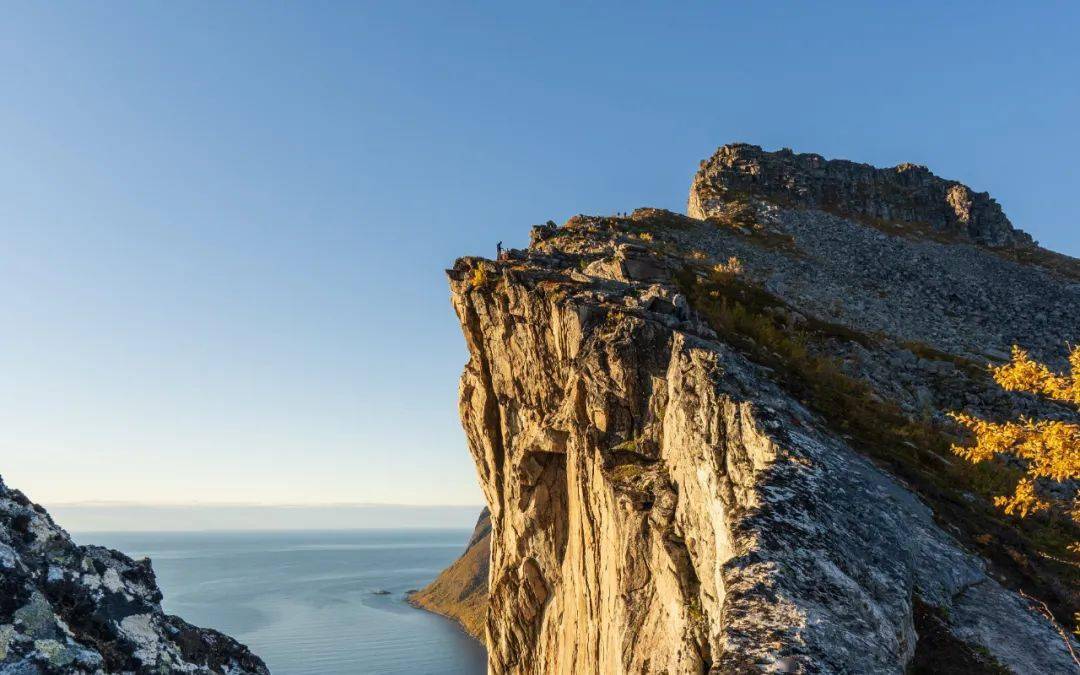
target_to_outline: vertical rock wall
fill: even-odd
[[[769,372],[744,360],[696,317],[671,280],[687,259],[671,249],[632,246],[617,232],[627,224],[583,217],[499,262],[463,258],[450,273],[452,297],[471,354],[459,387],[461,418],[491,512],[492,534],[486,639],[491,673],[831,672],[900,673],[919,655],[918,606],[933,607],[954,647],[983,673],[1003,665],[1017,672],[1077,672],[1056,629],[986,573],[985,565],[940,529],[920,499],[846,445],[797,401],[771,383]],[[670,227],[670,213],[631,226]]]

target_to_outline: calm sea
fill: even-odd
[[[425,585],[460,554],[470,534],[468,530],[323,531],[319,532],[137,533],[76,533],[77,543],[105,545],[135,557],[150,556],[164,595],[164,609],[192,623],[221,630],[244,643],[264,659],[275,675],[414,674],[483,674],[486,670],[485,650],[451,621],[406,605],[405,592]]]

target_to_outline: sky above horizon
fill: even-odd
[[[323,504],[357,503],[478,505],[482,500],[457,417],[457,380],[466,355],[442,273],[459,255],[493,255],[496,241],[524,247],[532,223],[653,206],[682,211],[696,164],[725,142],[742,141],[888,166],[911,161],[995,196],[1014,223],[1048,247],[1080,257],[1080,174],[1078,5],[985,3],[772,3],[663,5],[593,3],[563,8],[484,3],[186,3],[24,3],[8,5],[0,29],[0,294],[0,476],[43,504],[76,502]]]

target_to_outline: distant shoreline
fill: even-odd
[[[415,600],[414,596],[420,593],[420,589],[415,589],[405,593],[405,603],[416,609],[439,617],[453,624],[464,634],[481,645],[486,650],[486,641],[470,632],[463,622],[458,618],[438,611],[432,608],[426,606]]]

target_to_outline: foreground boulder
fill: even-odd
[[[195,627],[179,618],[162,613],[161,597],[149,559],[135,561],[121,553],[98,546],[77,546],[39,505],[31,503],[20,491],[7,488],[0,479],[0,673],[36,674],[123,673],[149,674],[186,673],[237,675],[265,675],[269,672],[261,660],[240,643],[216,631]]]
[[[1050,363],[1063,364],[1066,342],[1080,340],[1080,263],[1038,248],[1006,219],[993,200],[919,169],[880,170],[740,145],[723,147],[695,178],[688,216],[644,208],[625,218],[575,217],[562,227],[537,226],[530,248],[493,261],[465,257],[449,271],[452,299],[471,354],[459,387],[462,421],[491,513],[490,573],[485,633],[493,673],[723,673],[1080,672],[1063,623],[1079,608],[1070,524],[1012,521],[993,509],[991,479],[951,455],[950,409],[988,416],[1040,411],[1051,404],[995,389],[984,368],[1017,342]]]

